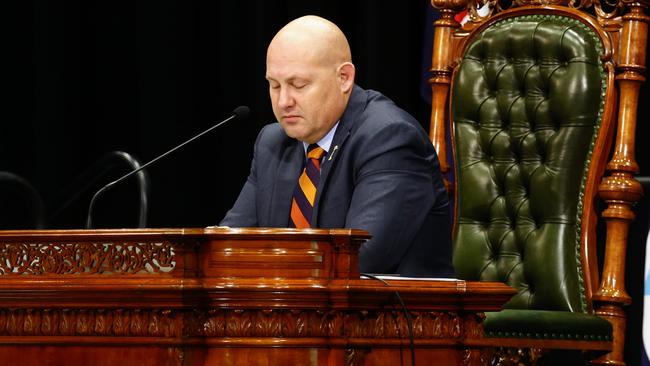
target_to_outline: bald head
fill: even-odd
[[[275,51],[290,52],[299,57],[309,57],[320,61],[325,64],[336,66],[345,62],[351,62],[351,51],[347,40],[340,28],[330,21],[317,16],[310,15],[298,18],[290,22],[279,31],[270,43],[268,51],[270,53]]]
[[[266,78],[269,82],[269,88],[274,114],[288,136],[311,144],[320,140],[336,123],[344,112],[353,89],[355,70],[351,60],[350,47],[344,34],[334,23],[316,16],[304,16],[289,23],[278,32],[268,47],[266,63]]]

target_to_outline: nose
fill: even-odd
[[[295,101],[289,89],[289,88],[284,87],[286,88],[280,88],[280,90],[278,100],[278,106],[283,109],[291,108],[295,103]]]

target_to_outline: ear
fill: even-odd
[[[337,72],[342,92],[346,94],[351,92],[354,84],[355,70],[354,65],[350,62],[345,62],[340,65]]]

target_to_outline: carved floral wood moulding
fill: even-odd
[[[624,14],[630,5],[637,4],[643,4],[644,8],[648,6],[648,0],[642,0],[638,1],[630,0],[432,0],[431,2],[434,7],[443,10],[449,10],[457,12],[467,8],[470,23],[479,23],[489,18],[497,13],[517,7],[528,6],[564,6],[570,9],[592,11],[600,24],[606,24],[610,21]],[[489,12],[481,14],[477,10],[487,4]]]
[[[142,274],[172,271],[176,264],[174,246],[169,242],[116,242],[34,243],[0,243],[0,275],[37,275],[102,274]]]
[[[178,337],[182,335],[182,318],[177,310],[165,309],[37,309],[0,309],[0,336],[113,336],[136,337]]]
[[[193,309],[0,309],[0,337],[24,336],[143,337],[182,337],[285,338],[321,337],[342,338],[403,339],[408,337],[408,324],[403,311],[390,309],[367,311],[334,310],[324,311],[320,310],[252,309],[241,310],[225,309],[198,310]],[[482,337],[478,315],[444,312],[410,311],[413,322],[413,335],[415,339],[454,339]]]

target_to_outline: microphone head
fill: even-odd
[[[239,119],[245,119],[249,116],[250,112],[250,110],[248,106],[239,106],[235,108],[232,113]]]

